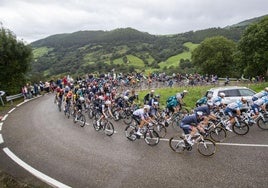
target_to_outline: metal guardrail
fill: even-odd
[[[13,100],[16,99],[23,97],[23,94],[22,93],[18,94],[9,96],[6,96],[6,100],[7,102],[11,101],[11,105],[13,105]]]

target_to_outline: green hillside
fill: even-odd
[[[191,31],[179,34],[169,35],[152,35],[148,33],[139,31],[132,28],[122,28],[109,31],[78,31],[78,32],[53,35],[43,39],[34,42],[30,44],[33,48],[34,60],[32,63],[32,70],[30,74],[48,78],[68,74],[73,76],[95,72],[107,72],[114,68],[119,72],[128,72],[139,71],[152,72],[156,71],[175,72],[174,68],[178,66],[181,60],[191,61],[191,53],[206,37],[223,36],[234,41],[238,41],[246,27],[245,26],[257,20],[252,19],[233,26],[229,26],[225,28],[212,28],[196,31]]]

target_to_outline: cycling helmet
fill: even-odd
[[[127,101],[129,100],[128,96],[124,96],[124,100]]]
[[[213,106],[213,102],[211,101],[207,101],[207,105],[212,106]]]
[[[144,105],[144,107],[142,108],[149,110],[150,108],[150,106],[148,105]]]
[[[210,92],[208,95],[207,93],[207,98],[212,98],[213,96]]]
[[[101,100],[104,100],[104,97],[102,96],[97,97]]]
[[[156,101],[152,103],[155,105],[158,105],[158,102]]]
[[[79,99],[82,103],[83,102],[85,101],[84,97],[79,97]]]
[[[199,116],[203,116],[203,112],[202,111],[198,111],[195,113]]]
[[[151,92],[152,93],[156,92],[152,89]]]
[[[268,92],[268,87],[266,87],[265,90],[266,91]]]
[[[220,97],[225,97],[225,93],[222,92],[220,93],[219,94]]]
[[[183,90],[183,93],[188,93],[188,91],[187,90]]]
[[[112,102],[108,100],[105,102],[106,105],[110,105],[111,103]]]

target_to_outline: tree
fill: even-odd
[[[268,16],[266,17],[265,17],[260,21],[256,23],[249,26],[244,33],[241,38],[241,39],[238,44],[238,50],[237,57],[238,55],[237,61],[240,66],[243,70],[245,76],[251,76],[262,75],[268,77]]]
[[[220,76],[233,76],[235,73],[235,66],[233,60],[233,54],[236,47],[236,45],[233,41],[221,36],[216,36],[218,37],[213,37],[205,39],[193,52],[192,55],[192,62],[201,73],[206,74],[216,74]]]
[[[15,35],[11,31],[1,27],[0,30],[0,68],[1,72],[0,77],[0,89],[5,91],[9,94],[16,94],[20,92],[20,88],[25,84],[26,80],[26,74],[30,68],[30,63],[32,60],[32,50],[30,46],[26,46],[22,41],[17,41]]]

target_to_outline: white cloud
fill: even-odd
[[[56,0],[0,0],[0,22],[2,22],[4,27],[9,29],[15,33],[19,39],[30,42],[55,34],[75,32],[81,30],[110,30],[121,27],[132,27],[141,31],[148,32],[152,34],[172,34],[212,27],[222,27],[234,24],[247,19],[268,14],[268,0],[262,0],[203,0],[127,0]]]

